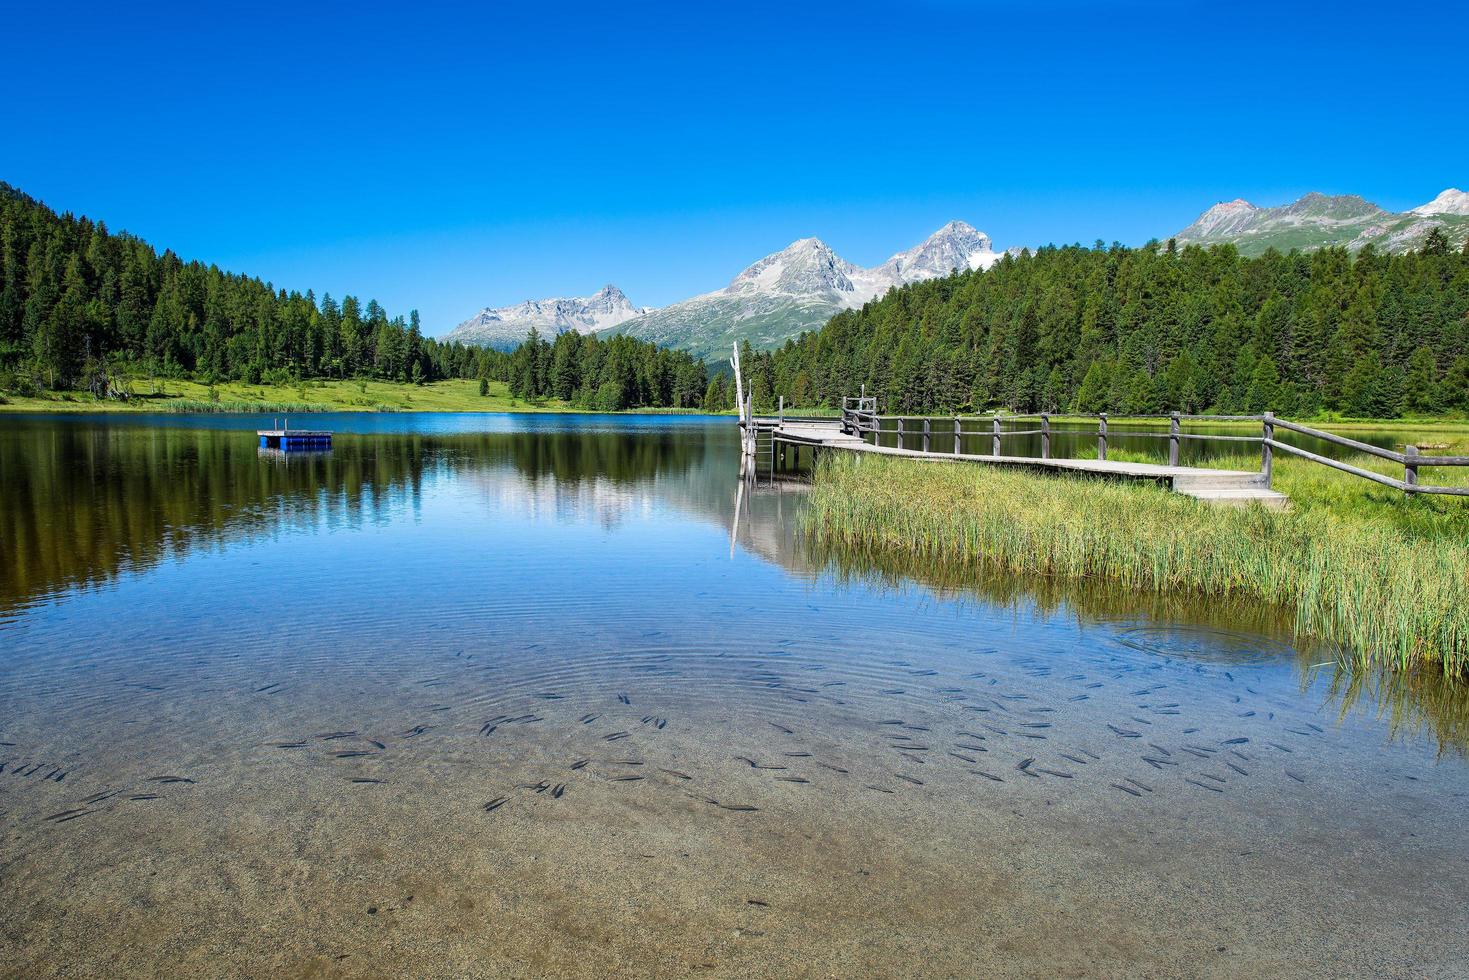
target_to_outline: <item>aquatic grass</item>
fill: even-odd
[[[1379,512],[1386,504],[1342,504],[1343,483],[1326,500],[1317,500],[1316,477],[1288,464],[1278,468],[1278,486],[1301,489],[1304,500],[1287,511],[1211,506],[1156,486],[952,463],[834,454],[819,463],[810,502],[802,518],[806,533],[830,545],[907,556],[918,565],[939,564],[1033,576],[1102,580],[1125,589],[1160,592],[1183,591],[1276,604],[1288,612],[1297,636],[1338,646],[1354,661],[1408,669],[1428,664],[1448,674],[1464,674],[1469,666],[1469,512],[1460,501],[1439,501],[1428,519],[1387,517]],[[1413,508],[1421,501],[1399,495],[1398,503]]]
[[[262,413],[305,414],[329,412],[337,410],[335,406],[320,403],[284,402],[204,401],[187,399],[170,399],[157,404],[157,411],[185,414],[258,414]]]

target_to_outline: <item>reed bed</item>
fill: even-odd
[[[1296,505],[1287,511],[1211,506],[1159,487],[970,465],[832,453],[820,462],[803,522],[806,532],[827,545],[907,557],[921,566],[965,567],[1034,576],[1101,580],[1138,591],[1187,591],[1274,604],[1287,611],[1298,637],[1333,644],[1355,662],[1411,670],[1429,666],[1450,675],[1469,675],[1469,507],[1457,500],[1415,509],[1423,501],[1398,496],[1394,503],[1412,515],[1391,513],[1386,501],[1358,503],[1348,495],[1368,493],[1362,480],[1318,476],[1291,461],[1277,467],[1277,485],[1293,495]]]
[[[188,414],[235,413],[244,414],[278,413],[285,414],[306,414],[339,411],[339,407],[328,404],[297,402],[205,401],[189,399],[170,399],[157,404],[155,411]],[[378,405],[375,410],[385,408]]]

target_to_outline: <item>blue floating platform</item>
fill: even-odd
[[[287,451],[301,450],[306,451],[330,450],[332,446],[332,433],[328,431],[310,430],[291,430],[284,428],[268,430],[257,430],[260,448]]]

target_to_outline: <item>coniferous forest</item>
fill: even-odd
[[[1398,255],[1337,249],[1242,258],[1232,246],[1196,247],[1050,247],[1006,257],[990,269],[907,286],[854,311],[845,312],[773,353],[743,353],[757,405],[767,411],[781,394],[789,405],[835,405],[864,385],[886,412],[1024,411],[1252,413],[1268,410],[1301,417],[1333,412],[1367,418],[1469,411],[1469,245],[1456,251],[1436,232],[1421,251]],[[711,390],[710,404],[733,403],[732,394]]]
[[[125,393],[121,379],[138,375],[191,379],[211,384],[229,380],[284,384],[316,378],[367,378],[411,382],[470,377],[509,383],[512,393],[531,400],[555,397],[601,411],[645,407],[700,407],[706,381],[703,366],[688,355],[627,337],[599,340],[570,333],[549,344],[536,336],[510,354],[422,337],[416,312],[392,318],[376,302],[274,289],[269,283],[162,252],[135,236],[111,233],[103,223],[58,213],[0,181],[0,389],[20,393],[89,390],[100,397]]]

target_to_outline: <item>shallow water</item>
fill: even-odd
[[[644,975],[1461,975],[1469,946],[1469,849],[1462,840],[1469,770],[1442,688],[1375,700],[1290,643],[1271,611],[1061,591],[1028,582],[930,583],[813,554],[794,533],[798,490],[742,491],[731,421],[656,417],[364,415],[318,420],[339,434],[332,454],[281,459],[257,453],[251,418],[0,419],[0,970],[13,975]]]

